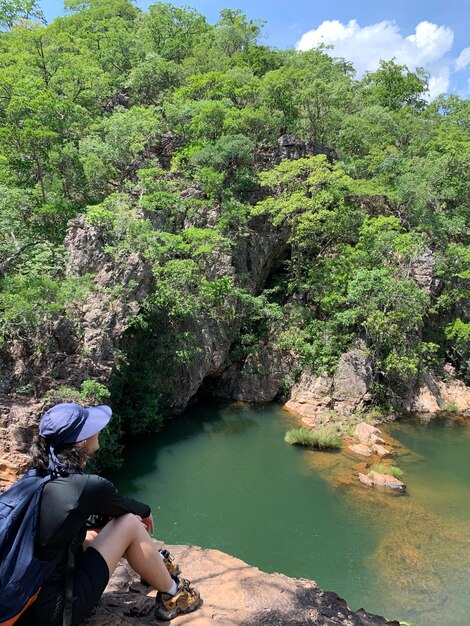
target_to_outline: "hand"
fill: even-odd
[[[152,514],[145,518],[140,518],[142,522],[146,528],[147,532],[150,534],[154,532],[154,522]]]

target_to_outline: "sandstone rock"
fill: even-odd
[[[365,422],[361,422],[361,423],[357,425],[354,431],[354,434],[361,443],[378,443],[378,438],[383,444],[384,442],[381,438],[380,440],[381,431],[377,428]]]
[[[324,373],[319,375],[305,370],[302,374],[299,381],[291,390],[291,397],[284,407],[289,411],[303,418],[315,421],[328,409],[332,409],[339,415],[347,416],[361,408],[370,398],[371,370],[365,353],[360,349],[354,349],[341,355],[335,375],[331,377]]]
[[[388,487],[393,489],[404,490],[405,486],[403,482],[392,476],[387,474],[382,474],[377,472],[371,471],[369,474],[369,476],[374,483],[374,485]]]
[[[267,574],[237,559],[215,550],[202,550],[196,547],[180,546],[168,546],[181,566],[184,576],[190,579],[200,592],[204,602],[201,608],[192,614],[180,616],[171,621],[176,626],[211,626],[218,623],[224,626],[265,626],[272,625],[307,626],[312,625],[333,626],[399,626],[398,622],[388,622],[382,617],[369,614],[362,610],[355,612],[349,609],[346,603],[334,593],[322,591],[313,581],[289,578],[280,574]],[[113,577],[94,615],[86,621],[87,626],[119,626],[155,624],[153,613],[155,591],[150,591],[139,583],[138,579],[125,564],[121,564]]]
[[[463,382],[455,378],[455,371],[452,367],[447,365],[445,369],[446,371],[446,380],[440,380],[434,375],[429,373],[425,373],[421,376],[418,390],[411,403],[410,409],[414,411],[423,412],[436,413],[447,410],[450,407],[457,412],[466,415],[470,415],[470,388],[466,386]]]
[[[349,414],[355,411],[362,406],[369,395],[370,386],[372,382],[372,371],[367,357],[364,351],[360,349],[353,349],[341,355],[333,380],[333,390],[332,397],[334,404],[334,408],[338,413]]]
[[[312,425],[317,417],[319,417],[325,410],[331,406],[332,379],[325,374],[316,375],[304,370],[299,381],[291,390],[291,396],[289,400],[284,406],[285,409],[303,418],[307,418],[313,420]]]
[[[373,454],[370,448],[366,445],[361,443],[362,444],[355,444],[348,446],[348,449],[357,454],[362,456],[369,457]]]
[[[391,451],[382,445],[378,444],[374,444],[373,443],[372,448],[373,453],[378,455],[382,457],[390,456],[392,454]]]
[[[19,398],[15,399],[8,397],[0,397],[0,490],[3,490],[17,480],[18,476],[27,469],[29,458],[29,451],[33,436],[37,429],[39,418],[44,409],[44,403]]]
[[[371,487],[374,486],[374,482],[370,477],[365,474],[359,473],[358,476],[359,480],[364,484]]]

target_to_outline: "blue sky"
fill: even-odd
[[[430,86],[431,95],[435,96],[441,92],[454,93],[466,97],[470,97],[470,0],[355,0],[270,0],[215,0],[177,1],[172,3],[179,6],[190,5],[205,15],[209,22],[216,22],[221,8],[240,8],[251,19],[262,18],[268,21],[264,29],[264,43],[275,47],[307,49],[322,42],[334,45],[334,55],[346,58],[353,63],[360,76],[365,70],[374,71],[380,58],[389,59],[393,57],[413,70],[416,66],[423,66],[431,75]],[[63,0],[41,0],[41,4],[48,22],[63,13]],[[151,4],[151,0],[139,0],[135,3],[144,10]]]

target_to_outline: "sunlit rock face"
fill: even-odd
[[[330,376],[324,373],[317,374],[304,370],[298,382],[292,389],[290,398],[284,408],[300,416],[309,425],[313,426],[322,422],[322,417],[327,410],[332,410],[341,415],[348,415],[362,409],[370,399],[370,388],[372,380],[370,364],[364,351],[360,349],[354,349],[345,353],[340,357],[335,374]]]
[[[399,626],[398,621],[388,621],[382,617],[370,614],[363,610],[353,611],[335,593],[322,591],[313,580],[295,579],[279,574],[267,574],[235,558],[216,550],[202,550],[196,547],[180,546],[169,546],[182,570],[182,575],[190,579],[192,584],[198,589],[203,599],[203,605],[196,612],[173,619],[171,624],[193,626],[212,626],[216,624],[243,626],[315,626],[320,624],[324,626]],[[156,592],[143,586],[126,564],[122,563],[111,580],[94,615],[86,622],[87,626],[115,626],[155,624],[153,613]]]

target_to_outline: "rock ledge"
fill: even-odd
[[[216,550],[205,550],[189,546],[167,546],[175,556],[182,569],[184,576],[191,580],[201,593],[204,604],[197,612],[171,620],[174,626],[212,626],[216,624],[227,626],[399,626],[399,622],[386,620],[382,617],[369,614],[361,609],[356,612],[351,611],[343,600],[334,593],[322,591],[314,581],[290,578],[281,574],[267,574],[235,558]],[[168,622],[156,622],[153,618],[154,597],[156,592],[142,585],[126,564],[122,563],[115,572],[93,616],[87,620],[86,626],[119,626],[157,624],[168,624]]]

